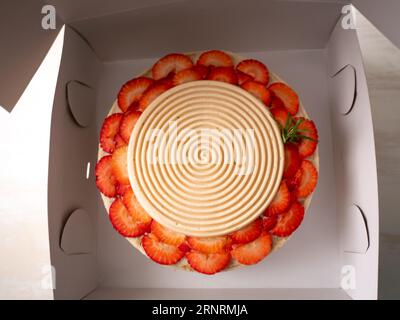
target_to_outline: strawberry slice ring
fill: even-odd
[[[97,185],[112,226],[133,246],[153,262],[183,270],[211,275],[220,272],[224,272],[269,259],[272,252],[282,247],[289,237],[294,234],[306,216],[318,179],[319,164],[317,128],[307,114],[295,90],[268,68],[264,71],[262,62],[226,51],[212,50],[211,51],[182,54],[176,53],[163,57],[149,69],[126,82],[121,92],[109,111],[98,150],[98,165],[96,169]],[[183,232],[155,214],[144,200],[139,188],[133,184],[129,167],[132,140],[137,139],[136,135],[151,118],[152,111],[169,93],[202,82],[218,83],[236,88],[260,103],[273,122],[272,126],[282,139],[282,169],[277,174],[276,182],[269,190],[265,184],[262,188],[271,198],[254,211],[252,218],[224,232],[204,234],[193,232]],[[191,184],[193,192],[188,195],[204,192],[201,188],[201,178],[213,173],[213,166],[193,162],[190,166],[178,165],[178,170],[169,172],[182,180],[176,180],[183,184],[191,182],[185,179],[185,175],[198,174],[196,181]],[[227,171],[231,174],[221,178],[221,192],[234,192],[233,171]],[[189,146],[184,150],[192,155],[190,159],[203,159],[204,155],[194,153],[195,147]],[[195,116],[186,116],[184,112],[181,117],[188,123],[194,122]],[[240,112],[233,112],[232,119],[236,119],[236,125],[240,123]],[[161,197],[170,197],[173,189],[160,192]],[[290,170],[283,174],[286,161],[290,164]],[[182,203],[178,208],[191,205],[190,198],[187,203]],[[217,221],[231,221],[222,215]],[[205,225],[214,220],[198,220]],[[226,99],[223,103],[228,105],[234,101]],[[265,170],[264,175],[274,174]],[[292,150],[285,155],[285,149]],[[289,146],[283,144],[287,139]],[[214,208],[219,206],[216,200]]]

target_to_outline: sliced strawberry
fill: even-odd
[[[183,258],[184,252],[177,247],[160,241],[157,237],[152,234],[148,234],[143,237],[141,241],[142,246],[148,256],[154,261],[160,264],[165,265],[171,265],[175,264]]]
[[[269,70],[264,64],[257,60],[252,59],[248,59],[240,62],[237,66],[237,70],[246,74],[252,77],[253,80],[261,83],[265,85],[267,85],[269,81]]]
[[[140,111],[144,111],[150,103],[154,100],[160,95],[172,87],[170,85],[168,82],[160,82],[162,83],[157,83],[150,87],[143,95],[139,103],[139,109]]]
[[[117,180],[120,184],[128,184],[130,183],[128,174],[127,163],[127,146],[123,146],[115,150],[112,156],[112,169],[115,176]]]
[[[317,129],[313,121],[308,119],[303,119],[303,120],[298,127],[299,130],[301,135],[309,137],[311,139],[300,139],[299,148],[299,153],[302,158],[306,158],[312,155],[315,151],[317,147],[318,141],[318,134]]]
[[[267,232],[273,229],[276,225],[278,220],[277,216],[264,216],[262,220],[263,220],[263,227],[264,231],[268,231]]]
[[[102,149],[106,152],[111,153],[115,150],[116,146],[115,136],[118,134],[120,123],[123,117],[122,113],[116,113],[109,116],[104,120],[100,133],[100,144]]]
[[[116,192],[118,196],[122,197],[127,190],[131,188],[130,184],[123,184],[117,183],[116,188]]]
[[[230,243],[229,242],[229,238],[224,236],[218,236],[216,237],[189,237],[188,236],[187,241],[190,247],[194,250],[196,250],[205,253],[214,253],[221,252],[225,251],[227,247]]]
[[[200,75],[201,73],[202,79],[206,79],[207,76],[209,72],[209,68],[205,66],[201,65],[196,65],[191,69],[197,70],[195,71],[199,73]]]
[[[281,237],[285,237],[290,235],[298,228],[302,221],[304,216],[304,208],[296,199],[292,204],[289,210],[278,216],[278,221],[276,226],[271,230],[272,234]]]
[[[150,223],[152,220],[151,216],[149,215],[141,205],[137,199],[132,189],[133,188],[127,188],[124,193],[122,197],[122,200],[125,206],[135,220],[144,223]]]
[[[211,70],[206,79],[211,80],[224,82],[232,84],[237,84],[237,77],[235,72],[233,68],[229,67],[216,67],[212,69]]]
[[[283,176],[285,178],[289,178],[294,176],[300,167],[301,161],[297,146],[296,145],[291,143],[287,143],[284,147],[285,156],[285,160]]]
[[[183,244],[186,238],[186,236],[185,235],[174,231],[162,225],[154,220],[153,221],[151,227],[151,233],[155,235],[159,240],[163,242],[171,245],[178,246],[178,247]]]
[[[233,246],[233,250],[231,251],[232,257],[242,264],[247,265],[256,264],[267,256],[270,252],[272,248],[272,238],[270,234],[264,231],[258,238],[246,244],[236,245]]]
[[[303,160],[301,164],[301,166],[298,172],[299,174],[299,180],[297,188],[295,190],[297,197],[302,198],[304,198],[308,196],[314,191],[317,184],[318,176],[318,172],[312,162],[307,160]]]
[[[120,134],[116,134],[114,138],[115,142],[115,148],[118,148],[126,145],[127,144],[121,136]]]
[[[236,72],[238,80],[238,84],[241,85],[248,81],[252,81],[254,79],[251,76],[238,70],[236,70]]]
[[[291,115],[296,115],[298,111],[299,107],[299,98],[296,92],[291,88],[287,85],[283,83],[277,82],[277,83],[270,84],[269,89],[275,97],[279,98],[282,102],[285,107]]]
[[[260,100],[267,106],[269,106],[271,102],[271,94],[269,90],[262,84],[258,82],[254,81],[248,81],[241,85],[241,87],[253,95]]]
[[[135,125],[141,114],[141,112],[139,111],[131,111],[126,113],[125,113],[121,121],[119,131],[120,135],[127,145],[129,143],[130,137]]]
[[[283,103],[280,99],[275,96],[272,96],[271,103],[271,108],[276,108],[274,107],[281,108],[285,108],[284,104]]]
[[[226,252],[209,254],[196,251],[191,251],[185,254],[188,262],[193,269],[201,273],[210,275],[221,271],[227,267],[231,259],[231,256],[229,252]]]
[[[174,85],[173,79],[175,74],[171,74],[168,76],[155,81],[153,84],[153,86],[160,85],[164,85],[169,88],[173,87]]]
[[[179,72],[185,69],[191,68],[193,65],[191,58],[183,54],[172,53],[174,54],[169,54],[160,59],[156,62],[152,68],[152,74],[154,79],[157,80]]]
[[[122,235],[126,237],[137,237],[142,235],[149,230],[150,224],[141,223],[135,220],[124,205],[121,199],[117,198],[110,207],[109,212],[109,217],[112,224],[115,229]]]
[[[183,70],[179,72],[174,75],[173,80],[174,85],[178,85],[181,84],[188,82],[200,80],[204,79],[203,75],[203,71],[198,68],[194,67],[192,68]]]
[[[285,107],[274,107],[270,109],[270,111],[275,120],[277,121],[281,128],[285,128],[289,114]]]
[[[139,101],[141,100],[133,102],[125,112],[124,114],[126,114],[132,111],[137,111],[139,108]],[[153,83],[154,85],[154,82]]]
[[[270,204],[269,205],[267,209],[267,216],[275,216],[286,211],[289,207],[291,203],[291,197],[290,192],[286,183],[286,181],[282,181],[279,188],[277,193]]]
[[[114,197],[116,194],[116,186],[117,182],[116,178],[113,173],[112,166],[112,156],[108,155],[101,158],[97,164],[95,169],[96,181],[96,185],[99,190],[103,194],[108,197]]]
[[[189,252],[191,249],[189,245],[188,245],[186,241],[184,242],[178,246],[179,249],[185,253]]]
[[[300,183],[301,179],[301,172],[300,168],[293,177],[286,179],[287,185],[288,187],[291,192],[296,189],[297,189]]]
[[[118,105],[123,112],[124,112],[130,107],[133,102],[139,101],[143,94],[149,87],[153,83],[152,79],[145,77],[140,77],[131,80],[124,84],[120,90],[118,94]]]
[[[233,67],[233,62],[231,57],[226,53],[222,51],[218,50],[210,50],[212,51],[208,51],[201,54],[197,61],[197,65],[200,65],[208,67],[210,66],[215,67]]]
[[[231,234],[231,236],[233,243],[247,243],[252,241],[259,237],[262,231],[262,219],[259,218],[254,221],[241,229]]]

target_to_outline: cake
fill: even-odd
[[[317,183],[319,162],[317,149],[318,135],[316,127],[305,111],[295,91],[260,61],[217,50],[187,54],[170,54],[158,60],[151,68],[124,84],[102,126],[96,170],[96,182],[113,227],[137,249],[157,263],[206,274],[212,274],[240,266],[258,263],[281,246],[301,224]]]

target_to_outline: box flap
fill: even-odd
[[[22,2],[13,0],[2,0],[0,3],[0,41],[1,45],[0,56],[0,86],[1,90],[0,101],[0,106],[11,112],[20,97],[39,66],[40,65],[63,24],[61,20],[56,18],[56,29],[43,29],[42,24],[42,20],[46,14],[42,14],[42,9],[45,4],[40,0],[31,0]]]
[[[400,48],[400,21],[398,18],[400,11],[400,0],[387,0],[383,1],[371,0],[353,0],[352,2],[363,15],[367,18],[389,39],[398,47]]]

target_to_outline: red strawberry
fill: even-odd
[[[189,252],[191,249],[189,245],[188,245],[186,241],[184,242],[178,246],[179,249],[185,253]]]
[[[291,198],[290,194],[286,181],[282,181],[279,188],[277,193],[270,204],[269,205],[267,209],[267,216],[275,216],[281,213],[286,211],[289,207],[291,203]]]
[[[179,72],[174,75],[173,80],[174,85],[177,85],[182,84],[188,82],[200,80],[204,79],[203,75],[202,70],[198,69],[195,67],[192,68],[183,70]]]
[[[172,53],[174,54],[169,54],[160,59],[156,62],[152,68],[152,74],[154,79],[157,80],[179,72],[182,70],[190,68],[194,65],[190,57],[182,54]]]
[[[238,84],[241,85],[246,82],[249,81],[253,80],[253,78],[249,75],[238,70],[236,70],[238,80]]]
[[[106,152],[111,153],[115,150],[116,146],[115,136],[118,134],[120,123],[122,119],[122,113],[116,113],[109,116],[104,120],[100,133],[100,144],[102,149]]]
[[[237,260],[240,263],[246,265],[256,264],[267,256],[270,252],[272,248],[272,238],[270,234],[266,232],[262,232],[262,234],[256,239],[246,244],[239,245],[235,245],[231,253],[233,258]]]
[[[285,237],[290,235],[298,228],[302,221],[304,216],[304,208],[296,199],[292,204],[288,211],[278,216],[278,221],[276,226],[271,230],[272,234],[281,237]]]
[[[221,271],[227,267],[231,259],[231,256],[229,252],[215,253],[211,254],[203,253],[196,251],[191,251],[186,254],[187,260],[191,267],[195,270],[201,273],[210,275]]]
[[[220,81],[232,84],[237,84],[237,77],[235,72],[233,68],[229,67],[214,67],[216,68],[212,68],[207,77],[208,80],[211,80]]]
[[[263,227],[264,231],[268,231],[267,232],[273,229],[277,223],[278,219],[277,216],[264,216],[262,220],[263,220]]]
[[[152,224],[151,225],[151,233],[155,235],[159,240],[163,242],[171,245],[178,246],[178,247],[183,244],[186,238],[187,237],[183,234],[173,231],[170,229],[153,220]]]
[[[125,206],[134,219],[143,223],[150,223],[152,220],[151,216],[149,215],[141,205],[137,199],[132,189],[133,188],[127,188],[124,193],[122,197],[122,200]]]
[[[192,69],[196,70],[200,75],[201,73],[202,79],[206,79],[207,76],[209,72],[209,68],[205,66],[201,65],[195,65]]]
[[[197,61],[197,65],[200,65],[208,67],[210,66],[215,67],[233,67],[233,62],[231,57],[226,53],[222,51],[216,50],[210,50],[212,51],[208,51],[201,54]]]
[[[170,84],[166,82],[160,82],[162,83],[157,83],[150,87],[143,95],[139,103],[139,109],[140,111],[144,111],[148,105],[160,95],[166,91],[171,88]]]
[[[275,120],[277,121],[281,128],[285,128],[289,114],[285,107],[274,107],[270,109],[270,111]]]
[[[135,220],[124,205],[121,199],[117,198],[110,207],[109,212],[109,217],[112,224],[115,229],[122,235],[126,237],[137,237],[142,235],[149,230],[150,224],[146,224],[135,221]]]
[[[128,142],[129,144],[130,137],[135,125],[139,118],[142,112],[138,111],[131,111],[126,113],[125,113],[120,124],[120,130],[119,128],[120,135],[127,145]]]
[[[216,237],[189,237],[188,236],[187,241],[190,247],[194,250],[196,250],[205,253],[213,253],[222,252],[226,250],[227,246],[229,246],[229,241],[228,237],[222,236],[218,236]]]
[[[280,99],[275,96],[272,96],[271,103],[271,108],[276,108],[274,107],[281,108],[285,108],[284,104],[283,103]]]
[[[232,233],[231,237],[233,241],[233,243],[247,243],[252,241],[259,237],[262,231],[262,219],[259,218],[254,221],[241,229],[233,233]]]
[[[112,156],[112,169],[115,176],[117,180],[120,184],[128,184],[130,183],[128,175],[127,164],[127,146],[123,146],[115,150]]]
[[[313,121],[307,119],[303,119],[303,121],[298,127],[299,131],[301,129],[300,134],[308,137],[314,140],[306,139],[301,139],[299,145],[299,153],[301,157],[306,158],[312,155],[315,151],[317,146],[318,140],[318,134],[317,129]]]
[[[282,102],[285,107],[291,115],[296,115],[298,111],[299,107],[299,98],[296,92],[291,88],[287,85],[283,83],[277,82],[277,83],[270,84],[269,89],[275,97],[279,98]]]
[[[118,148],[126,145],[126,143],[123,138],[122,138],[120,134],[116,134],[114,138],[115,142],[115,148]]]
[[[287,185],[290,191],[292,191],[298,188],[299,185],[301,180],[301,170],[299,169],[293,177],[287,179]]]
[[[149,87],[153,82],[153,80],[149,78],[145,77],[140,77],[131,80],[124,84],[120,90],[118,94],[118,104],[121,110],[124,112],[130,107],[132,103],[139,101],[143,94]]]
[[[162,242],[155,236],[152,234],[148,234],[143,237],[141,241],[142,246],[148,256],[154,261],[160,264],[165,265],[171,265],[175,264],[183,258],[184,254],[178,247]]]
[[[299,176],[299,180],[297,188],[295,190],[297,197],[302,198],[304,198],[308,196],[314,191],[317,184],[318,177],[318,173],[315,167],[312,162],[307,160],[303,160],[301,164],[301,166],[298,172],[299,173],[298,178]]]
[[[301,161],[297,146],[296,145],[291,143],[287,143],[284,147],[285,156],[285,160],[283,176],[285,178],[289,178],[294,176],[299,168],[300,168]]]
[[[130,184],[123,184],[117,183],[116,186],[116,192],[118,196],[122,197],[127,190],[131,188]]]
[[[114,197],[116,194],[116,182],[117,184],[116,178],[113,173],[112,166],[112,156],[108,155],[101,158],[97,164],[95,169],[96,181],[96,185],[99,190],[103,194],[108,197]]]
[[[267,106],[269,106],[271,102],[271,94],[267,88],[262,84],[258,82],[254,81],[248,81],[241,85],[241,87],[253,95],[260,100]]]
[[[253,80],[261,83],[265,85],[267,85],[269,81],[269,70],[264,64],[257,60],[251,59],[241,61],[237,66],[236,69],[252,77]]]

